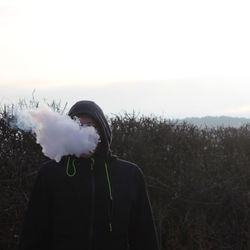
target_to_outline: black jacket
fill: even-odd
[[[85,159],[72,156],[66,156],[58,163],[51,161],[44,163],[39,172],[29,203],[23,227],[19,248],[21,250],[101,250],[105,249],[114,250],[159,250],[155,227],[150,203],[142,172],[139,167],[132,163],[117,158],[112,155],[110,150],[111,134],[108,124],[100,108],[94,103],[85,101],[76,104],[78,108],[73,106],[69,114],[70,116],[79,115],[78,107],[82,113],[91,115],[100,125],[102,142],[101,149],[91,158]]]

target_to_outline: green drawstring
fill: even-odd
[[[109,191],[109,195],[111,203],[111,207],[112,205],[113,199],[111,186],[110,177],[109,175],[107,163],[105,161],[105,165],[106,175],[108,183]],[[111,217],[111,213],[112,213],[111,211],[110,216],[109,228],[110,232],[114,231],[112,229]],[[112,208],[111,209],[112,211]]]
[[[113,198],[112,195],[111,184],[109,174],[107,167],[107,163],[105,163],[106,176],[107,178],[109,190],[110,199],[112,202]]]
[[[71,177],[75,176],[76,172],[75,162],[75,158],[72,162],[72,165],[71,166],[73,170],[72,174],[71,172],[70,174],[70,163],[69,165],[70,161],[70,157],[68,157],[67,166],[66,172],[67,176]]]
[[[68,157],[66,172],[67,176],[71,177],[75,176],[76,172],[75,159],[73,160],[71,166],[70,164],[70,157]],[[109,174],[108,169],[107,163],[105,161],[105,166],[106,176],[108,184],[109,192],[109,197],[112,204],[113,199],[112,192],[111,183]],[[94,160],[95,159],[91,158],[91,170],[93,171]],[[114,231],[112,229],[112,224],[110,220],[109,224],[109,228],[110,232]],[[72,173],[70,173],[70,167],[71,167]]]

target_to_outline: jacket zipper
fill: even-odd
[[[94,168],[94,164],[95,162],[93,158],[91,158],[91,165],[90,169],[91,175],[91,209],[90,214],[91,212],[90,219],[90,224],[89,241],[89,250],[92,250],[93,246],[93,237],[94,223],[94,219],[95,213],[94,215],[95,209],[95,185]]]

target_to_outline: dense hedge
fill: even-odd
[[[113,133],[112,149],[114,153],[124,159],[135,162],[143,169],[149,190],[161,243],[162,249],[238,249],[250,249],[250,210],[250,125],[239,128],[228,128],[200,129],[190,124],[173,122],[154,117],[137,116],[133,114],[124,114],[118,116],[114,116],[109,119]],[[41,152],[40,146],[35,143],[35,139],[30,133],[26,133],[10,128],[9,123],[11,115],[3,111],[0,115],[0,187],[1,191],[0,202],[0,249],[15,250],[17,244],[24,211],[27,205],[28,199],[38,168],[37,164],[45,159]]]

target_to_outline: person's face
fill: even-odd
[[[91,126],[95,128],[99,134],[100,136],[99,129],[99,128],[97,124],[94,119],[89,116],[85,115],[80,115],[78,118],[80,122],[81,125],[84,126]],[[90,152],[87,154],[83,154],[79,157],[87,158],[93,155],[96,150],[91,152]]]
[[[81,125],[86,126],[92,126],[96,128],[97,126],[96,122],[90,117],[85,115],[81,115],[78,117],[81,124]]]

